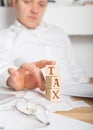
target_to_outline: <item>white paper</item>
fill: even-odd
[[[63,96],[62,94],[61,99],[61,100],[57,102],[53,102],[49,101],[45,98],[45,93],[40,91],[40,90],[37,89],[32,91],[28,91],[26,90],[25,92],[21,91],[23,92],[18,92],[18,95],[16,91],[12,91],[10,92],[14,94],[14,92],[17,96],[18,97],[13,100],[5,104],[1,105],[0,106],[0,111],[4,111],[5,110],[9,111],[13,109],[14,109],[14,108],[17,98],[19,98],[19,97],[28,99],[31,104],[33,103],[34,104],[41,104],[45,106],[49,112],[63,111],[67,111],[72,110],[75,108],[85,107],[89,107],[91,106],[86,103],[87,102],[81,101],[74,101],[71,97],[67,96]],[[9,92],[10,93],[9,89],[7,93]]]
[[[49,116],[50,125],[47,127],[38,122],[34,119],[30,117],[28,117],[20,113],[13,108],[13,107],[15,104],[15,100],[14,100],[12,101],[0,106],[0,113],[0,127],[4,127],[4,130],[31,130],[35,129],[40,130],[58,130],[56,129],[65,130],[82,130],[80,129],[89,130],[93,130],[93,125],[76,120],[66,117],[49,112],[48,118]],[[40,91],[26,91],[24,92],[19,92],[23,98],[27,98],[31,103],[39,103],[44,105],[50,111],[65,110],[65,111],[80,107],[89,107],[88,104],[83,101],[74,101],[69,97],[65,99],[65,98],[60,102],[54,103],[49,101],[44,98],[44,93],[40,93]],[[12,91],[10,92],[13,93],[17,94],[17,92]],[[5,91],[4,90],[2,91],[6,93],[10,91]],[[19,94],[18,95],[19,97]]]
[[[61,100],[56,102],[52,102],[47,100],[44,95],[44,93],[39,92],[41,91],[35,90],[37,91],[28,91],[25,95],[24,97],[28,99],[30,102],[31,103],[41,104],[45,106],[48,110],[49,112],[62,111],[67,111],[71,110],[75,108],[86,107],[90,107],[90,105],[89,105],[83,101],[74,101],[71,97],[67,96],[63,96],[62,94],[61,99]]]
[[[84,97],[93,98],[93,85],[91,84],[78,84],[74,83],[76,84],[63,84],[62,87],[62,93],[63,95],[67,95],[79,97]]]
[[[52,113],[49,113],[49,117],[50,125],[46,127],[35,120],[31,118],[25,116],[17,112],[12,112],[13,111],[9,112],[0,112],[0,126],[5,128],[3,129],[6,130],[35,130],[33,129],[40,130],[58,130],[56,129],[63,130],[93,130],[93,125],[91,124],[80,121],[70,118],[60,115]]]
[[[4,93],[17,95],[15,96],[18,97],[23,97],[27,91],[28,90],[16,91],[15,90],[8,88],[4,88],[0,87],[0,93]]]

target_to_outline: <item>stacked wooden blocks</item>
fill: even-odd
[[[61,97],[61,88],[60,90],[61,82],[60,77],[58,75],[58,69],[56,65],[47,65],[46,68],[46,96],[45,94],[46,98],[47,99],[51,101],[60,101]]]

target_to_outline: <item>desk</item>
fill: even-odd
[[[65,116],[66,116],[76,119],[87,122],[93,124],[93,99],[89,98],[91,99],[87,98],[78,98],[72,97],[76,100],[82,100],[89,104],[91,107],[87,108],[77,108],[73,110],[69,111],[63,111],[62,112],[60,111],[55,113],[61,114]],[[91,78],[90,81],[91,84],[93,84],[93,78]]]
[[[55,113],[61,114],[65,116],[66,116],[76,119],[87,122],[93,124],[93,99],[89,99],[85,98],[87,99],[83,98],[77,98],[77,100],[82,100],[91,105],[91,107],[87,108],[77,108],[73,110],[69,111],[61,111],[63,112],[59,111],[61,112],[57,112]],[[76,99],[76,98],[75,97],[75,99]]]

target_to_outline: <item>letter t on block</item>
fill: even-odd
[[[57,76],[58,74],[58,69],[56,65],[46,65],[46,76]]]

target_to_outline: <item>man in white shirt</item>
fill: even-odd
[[[88,78],[82,70],[77,64],[75,60],[70,41],[68,37],[64,32],[63,30],[58,27],[44,23],[42,20],[42,18],[46,9],[47,4],[47,0],[13,0],[13,5],[15,8],[17,12],[17,19],[13,25],[12,25],[7,29],[0,33],[0,39],[0,86],[10,87],[15,89],[16,90],[21,90],[25,88],[30,89],[34,89],[38,87],[42,90],[46,89],[45,88],[45,80],[41,68],[45,67],[48,64],[55,64],[55,63],[59,66],[60,70],[60,74],[62,78],[62,83],[66,83],[77,82],[84,83],[89,81]],[[42,60],[42,59],[46,59],[47,60]]]

